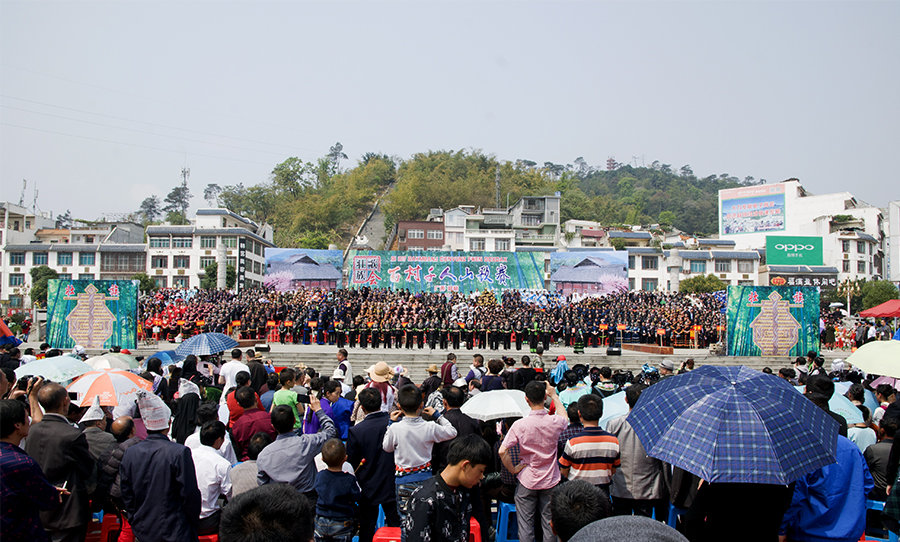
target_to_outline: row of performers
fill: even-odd
[[[546,351],[552,343],[576,347],[600,347],[618,342],[656,344],[666,346],[691,346],[702,348],[719,341],[723,333],[723,326],[705,326],[657,327],[653,325],[611,324],[598,324],[582,326],[543,325],[537,321],[527,328],[521,324],[496,326],[459,324],[455,325],[445,323],[438,325],[399,323],[394,326],[360,322],[351,324],[321,322],[261,321],[247,325],[236,322],[171,322],[164,326],[154,326],[154,338],[173,341],[180,333],[183,339],[197,333],[212,331],[230,334],[237,329],[241,338],[295,344],[334,345],[338,347],[407,348],[455,349],[463,345],[468,349],[485,348],[496,350],[522,349],[523,344],[534,350],[540,343]]]

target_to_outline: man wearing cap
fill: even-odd
[[[91,456],[87,442],[82,430],[72,425],[66,417],[69,409],[70,400],[66,389],[55,383],[47,383],[40,388],[37,395],[38,400],[45,413],[41,421],[33,424],[26,439],[25,452],[36,461],[52,485],[65,488],[71,495],[63,497],[61,507],[51,512],[43,511],[39,514],[44,527],[53,541],[80,541],[84,539],[87,526],[90,521],[90,509],[87,482],[95,473],[96,462]]]
[[[148,435],[145,440],[126,449],[120,468],[122,498],[128,520],[138,540],[158,540],[161,533],[165,533],[168,541],[196,541],[198,524],[201,511],[201,498],[190,448],[168,440],[170,410],[158,396],[141,392],[138,398],[138,406]]]
[[[664,378],[669,377],[674,375],[675,365],[673,361],[668,359],[664,359],[660,364],[659,369],[660,378]]]
[[[94,460],[98,461],[100,457],[107,453],[116,443],[115,438],[109,433],[105,431],[106,425],[106,416],[100,405],[99,396],[95,396],[92,405],[78,423],[84,428],[84,435],[87,441],[90,453]]]

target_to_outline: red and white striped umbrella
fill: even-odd
[[[86,373],[70,384],[67,389],[78,394],[78,405],[82,407],[90,406],[95,396],[99,396],[101,406],[117,406],[136,399],[138,390],[145,390],[152,393],[152,383],[137,375],[126,371],[114,369],[104,369]]]

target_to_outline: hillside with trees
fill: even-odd
[[[561,194],[561,219],[595,220],[610,226],[621,225],[658,224],[698,235],[717,233],[717,193],[720,189],[765,183],[746,176],[743,180],[726,173],[697,178],[688,164],[676,170],[658,162],[639,167],[610,161],[602,167],[594,167],[579,156],[571,164],[539,163],[529,160],[502,161],[479,150],[433,151],[418,153],[405,160],[379,153],[368,153],[354,166],[343,168],[348,158],[339,142],[323,157],[309,162],[293,156],[274,166],[269,179],[258,184],[221,186],[209,183],[202,193],[209,206],[220,205],[260,223],[274,226],[276,246],[289,247],[324,248],[331,243],[345,246],[378,198],[384,196],[383,208],[388,229],[399,220],[424,219],[432,208],[449,209],[461,204],[496,207],[496,180],[499,174],[501,207],[528,195]],[[146,198],[134,216],[147,225],[165,219],[172,223],[186,223],[182,211],[193,196],[186,187],[178,185],[162,200],[156,195]]]

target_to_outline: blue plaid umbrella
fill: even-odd
[[[627,419],[649,455],[698,475],[707,482],[740,483],[787,484],[821,467],[835,462],[838,425],[831,417],[780,378],[743,367],[720,367],[707,365],[685,374],[667,378],[645,390]]]
[[[217,354],[239,346],[238,342],[225,334],[217,333],[203,333],[190,338],[177,347],[175,351],[178,355],[185,356],[192,354],[199,356]]]

